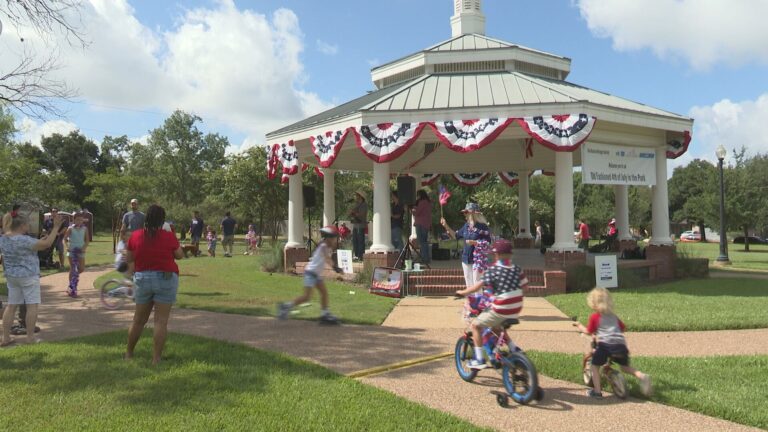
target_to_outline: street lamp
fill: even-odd
[[[727,152],[721,143],[717,148],[715,153],[718,161],[720,184],[720,253],[715,262],[722,264],[728,264],[730,263],[728,255],[725,216],[724,196],[723,163]]]

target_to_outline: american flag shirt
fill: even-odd
[[[523,288],[527,286],[528,281],[523,271],[519,266],[512,264],[509,266],[502,265],[497,263],[487,269],[483,276],[483,283],[493,291],[493,297],[492,310],[508,319],[517,318],[523,306]]]

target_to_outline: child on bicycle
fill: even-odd
[[[322,240],[317,246],[313,254],[310,262],[306,267],[304,273],[304,293],[290,302],[278,303],[277,308],[277,319],[286,319],[291,309],[295,306],[310,300],[313,288],[317,288],[320,293],[322,313],[320,322],[327,324],[339,324],[338,318],[330,313],[327,289],[321,276],[326,264],[329,264],[337,273],[341,273],[341,269],[332,261],[332,254],[338,248],[339,230],[334,226],[328,226],[320,229]]]
[[[574,325],[582,332],[597,337],[597,345],[592,355],[591,364],[593,388],[586,392],[588,396],[597,398],[602,397],[601,386],[600,368],[607,363],[609,357],[620,366],[622,371],[635,376],[640,382],[642,393],[647,396],[651,394],[651,380],[650,376],[634,368],[629,365],[629,353],[624,335],[625,325],[613,312],[613,302],[609,291],[604,288],[596,287],[587,295],[587,304],[594,312],[589,318],[587,328],[577,321]]]
[[[470,325],[472,331],[475,353],[475,358],[469,362],[469,367],[476,370],[483,369],[487,366],[483,353],[482,332],[484,328],[499,327],[505,320],[517,318],[523,306],[523,289],[528,285],[528,280],[520,267],[511,263],[512,245],[508,240],[500,239],[493,243],[491,250],[494,254],[494,264],[488,268],[482,276],[482,280],[471,287],[455,292],[460,296],[464,296],[480,290],[485,286],[492,290],[493,299],[489,307],[473,320]]]
[[[121,237],[116,247],[115,263],[115,267],[118,272],[122,274],[125,279],[129,279],[132,275],[132,271],[126,257],[127,253],[126,246],[131,233],[125,232],[121,233]]]

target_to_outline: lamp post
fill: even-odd
[[[720,187],[720,251],[719,255],[716,259],[716,262],[722,264],[728,264],[730,263],[728,255],[725,217],[724,194],[723,165],[724,159],[727,153],[725,148],[721,145],[719,145],[716,150],[716,156],[718,160]]]

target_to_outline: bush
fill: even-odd
[[[270,273],[280,273],[284,272],[284,242],[277,242],[272,244],[270,249],[264,248],[259,252],[258,261],[261,270]]]
[[[679,279],[688,278],[699,278],[708,277],[709,273],[709,260],[706,258],[685,258],[678,256],[675,260],[675,277]]]

